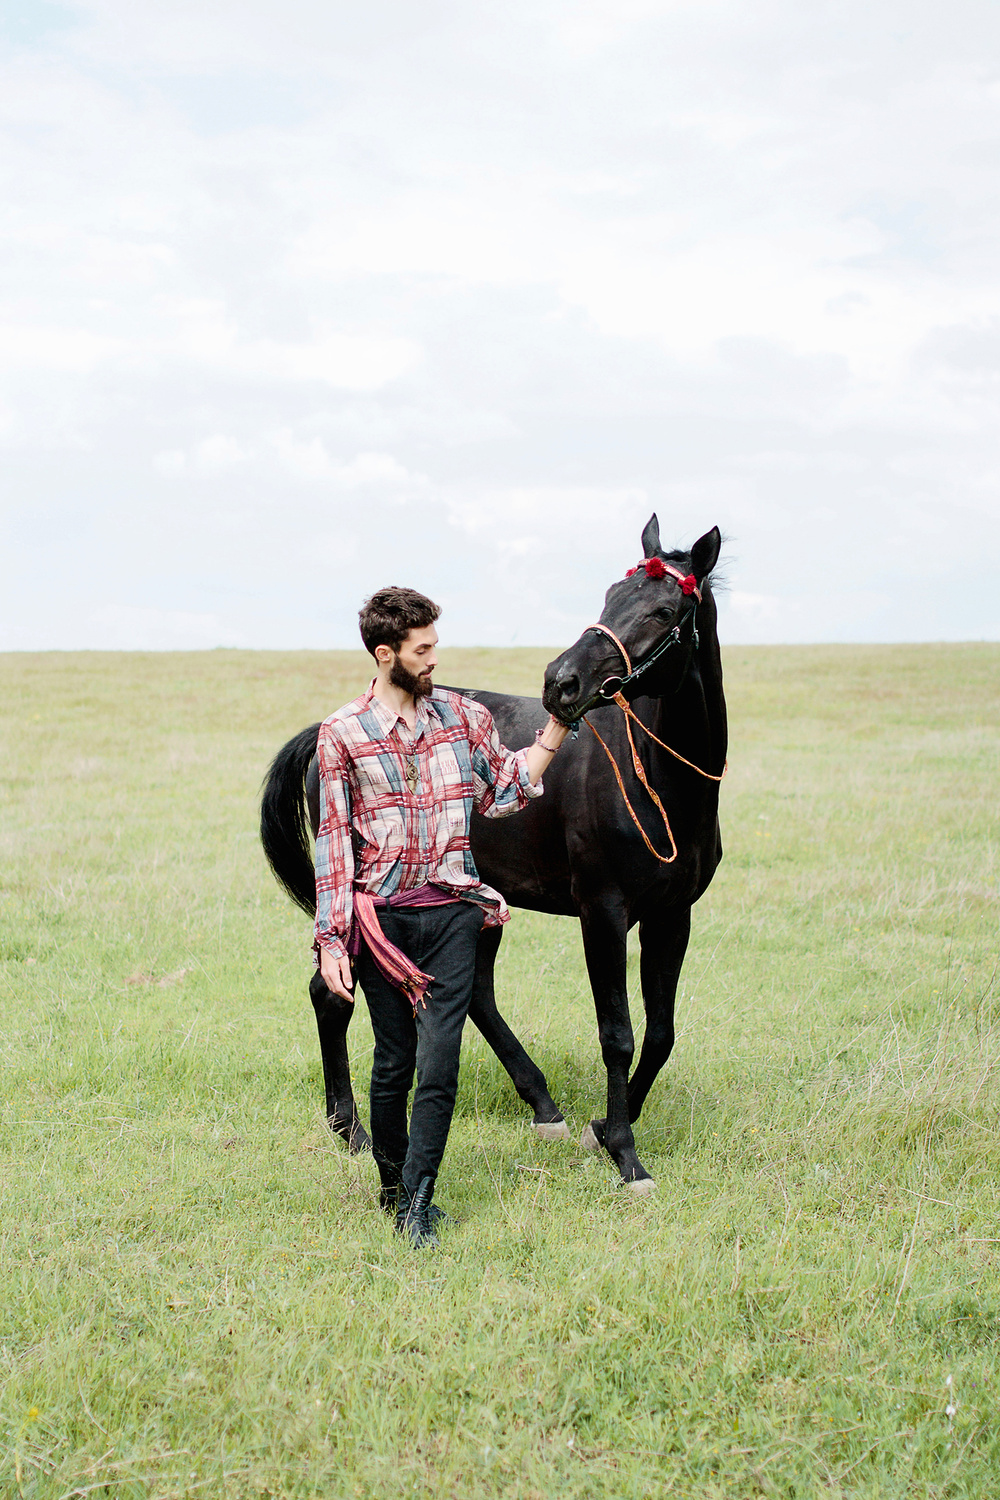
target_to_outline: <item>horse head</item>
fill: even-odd
[[[662,552],[655,513],[642,532],[643,561],[608,589],[599,623],[586,629],[577,641],[547,666],[542,701],[547,710],[565,723],[577,722],[586,711],[622,692],[627,700],[638,693],[665,692],[664,680],[679,682],[692,645],[697,643],[697,611],[702,602],[702,588],[717,563],[722,540],[717,526],[700,538],[688,552]],[[668,656],[671,646],[685,646],[689,649],[674,652],[675,663]]]

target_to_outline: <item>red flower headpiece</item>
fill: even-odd
[[[684,596],[695,595],[700,604],[702,597],[694,574],[682,575],[679,570],[666,563],[659,557],[645,558],[644,562],[628,570],[625,576],[630,578],[643,568],[650,579],[661,579],[669,574],[677,580]]]

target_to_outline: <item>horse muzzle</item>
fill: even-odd
[[[542,697],[542,704],[552,716],[563,723],[571,723],[580,717],[577,707],[583,700],[579,675],[569,664],[564,664],[554,671],[555,663],[546,672]]]

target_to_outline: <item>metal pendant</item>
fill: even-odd
[[[419,773],[415,758],[412,757],[407,760],[405,773],[408,786],[411,794],[415,795],[419,784]]]

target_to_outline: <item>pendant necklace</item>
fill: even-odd
[[[411,794],[415,796],[419,782],[419,774],[415,756],[411,755],[406,762],[405,770],[406,780]]]

